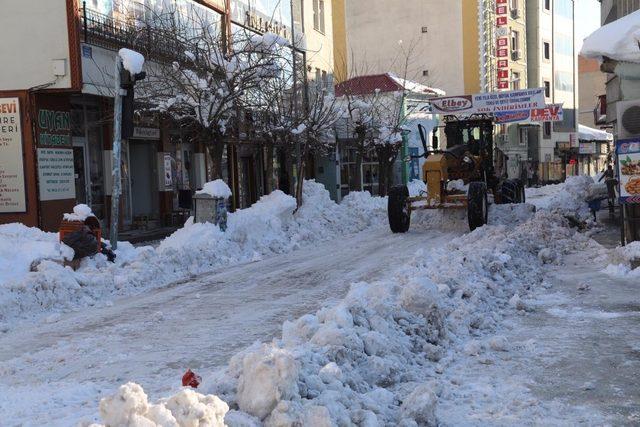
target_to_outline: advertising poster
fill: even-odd
[[[620,202],[625,203],[640,203],[640,138],[636,138],[616,141],[616,151],[619,175],[619,186]]]
[[[73,149],[59,148],[37,148],[39,187],[41,201],[58,200],[75,199],[75,183],[74,160]]]
[[[19,98],[0,98],[0,213],[19,213],[26,212],[22,139],[19,102]]]

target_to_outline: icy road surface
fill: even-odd
[[[229,357],[257,340],[266,341],[280,334],[283,321],[294,319],[344,297],[352,281],[380,279],[389,276],[420,248],[441,245],[465,231],[425,231],[415,227],[405,235],[393,235],[384,227],[256,262],[237,265],[135,296],[117,300],[110,307],[85,309],[42,323],[0,335],[0,416],[2,425],[73,425],[82,420],[92,420],[97,411],[99,399],[115,390],[120,384],[133,380],[141,384],[154,400],[179,386],[184,370],[191,368],[206,378],[211,371],[227,362]]]

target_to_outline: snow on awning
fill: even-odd
[[[602,27],[597,30],[585,39],[581,52],[582,56],[598,59],[602,61],[605,56],[618,61],[640,63],[640,10],[639,10]]]
[[[583,125],[579,125],[579,140],[588,141],[613,141],[613,135],[605,131],[588,127]]]

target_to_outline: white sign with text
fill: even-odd
[[[38,170],[40,197],[42,201],[52,200],[75,199],[74,153],[72,149],[54,148],[38,148],[37,152],[38,162]]]
[[[19,213],[26,212],[23,153],[19,100],[18,98],[0,98],[0,213]]]

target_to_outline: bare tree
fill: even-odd
[[[218,25],[203,15],[194,12],[187,20],[177,8],[152,17],[154,29],[175,41],[182,51],[175,52],[175,58],[171,61],[158,61],[147,67],[147,78],[141,86],[139,101],[146,109],[167,113],[182,125],[190,127],[209,151],[214,178],[222,178],[222,161],[225,145],[230,139],[228,133],[229,128],[236,127],[245,103],[264,81],[274,75],[278,67],[278,51],[287,44],[286,40],[273,34],[258,35],[243,31],[239,31],[224,37]]]

